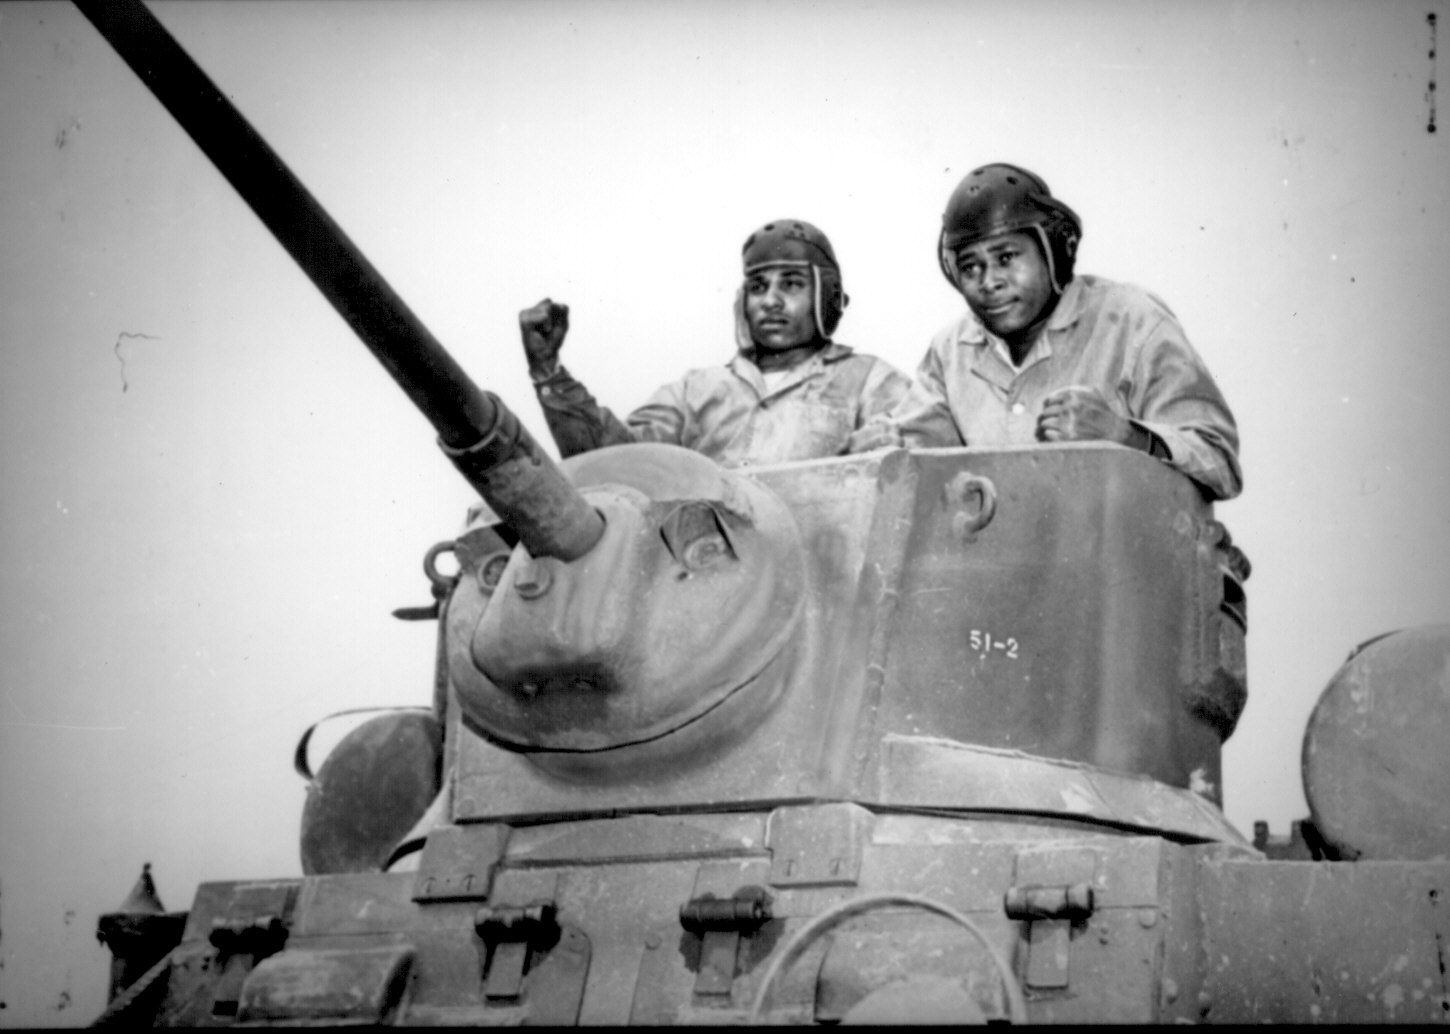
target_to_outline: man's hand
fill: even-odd
[[[568,307],[546,298],[534,306],[520,312],[519,317],[521,336],[531,376],[538,381],[556,372],[559,353],[568,330]]]
[[[1146,451],[1151,440],[1145,431],[1114,412],[1101,392],[1093,387],[1075,385],[1060,389],[1045,398],[1036,429],[1036,437],[1043,442],[1105,440]]]
[[[904,439],[899,429],[883,418],[877,417],[852,433],[849,439],[848,453],[857,453],[886,448],[904,448]]]

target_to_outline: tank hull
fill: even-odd
[[[959,985],[984,1019],[1009,1019],[1009,1008],[987,946],[1007,960],[1031,1022],[1435,1022],[1448,1012],[1441,962],[1450,924],[1436,895],[1450,880],[1450,864],[1440,862],[1345,864],[1266,861],[1249,847],[1219,843],[1188,844],[1057,820],[882,813],[840,802],[742,813],[681,816],[641,815],[517,828],[501,838],[495,826],[454,827],[434,845],[417,872],[335,875],[271,882],[205,884],[199,892],[151,1016],[163,1026],[358,1022],[415,1025],[801,1023],[848,1020],[881,987]],[[681,922],[685,905],[708,899],[763,901],[768,918],[748,929],[699,931]],[[1003,904],[1026,889],[1091,887],[1091,909],[1058,918],[1012,919]],[[279,914],[288,932],[279,950],[258,959],[220,954],[212,931],[253,924]],[[558,929],[530,946],[498,936],[487,917],[550,905]],[[793,942],[813,919],[845,902],[886,902],[847,918],[807,944]],[[916,895],[967,917],[987,944],[931,911],[890,901]],[[472,864],[475,880],[444,885],[445,856]],[[794,960],[761,993],[772,959],[795,944]]]

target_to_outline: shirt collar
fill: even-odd
[[[1051,342],[1052,332],[1061,331],[1073,325],[1081,317],[1084,306],[1084,295],[1080,279],[1075,277],[1064,289],[1044,330],[1032,347],[1021,367],[1014,366],[1009,359],[1009,351],[1004,342],[989,332],[969,309],[960,331],[958,341],[973,348],[977,357],[972,367],[978,375],[1005,390],[1009,389],[1013,380],[1031,366],[1052,356],[1053,350]]]
[[[820,357],[825,361],[830,362],[844,357],[852,353],[851,346],[828,340],[825,347],[818,352],[813,354],[810,358]],[[755,347],[741,349],[738,354],[747,358],[754,362]]]
[[[1063,290],[1062,295],[1047,325],[1047,330],[1062,330],[1074,324],[1082,315],[1085,305],[1084,289],[1081,278],[1075,276]]]
[[[853,350],[850,346],[830,341],[825,347],[791,369],[801,370],[815,363],[832,363],[851,355]],[[732,359],[729,365],[739,374],[744,366],[754,369],[758,372],[759,368],[755,360],[756,350],[752,348],[747,350],[740,350]]]
[[[827,364],[833,363],[852,355],[852,347],[832,341],[820,350],[787,371],[790,375],[774,391],[779,391],[812,375],[820,370]],[[733,357],[728,365],[735,374],[754,386],[761,397],[774,393],[766,390],[762,373],[755,361],[755,348],[748,351],[742,350]]]

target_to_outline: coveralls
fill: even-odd
[[[884,361],[833,342],[786,372],[780,382],[770,387],[748,352],[740,352],[726,365],[692,370],[680,379],[662,387],[623,422],[595,400],[586,388],[559,366],[554,374],[534,384],[550,430],[563,457],[610,445],[632,442],[665,442],[693,449],[730,468],[842,455],[852,451],[867,423],[885,417],[906,395],[910,379]]]
[[[1114,411],[1157,437],[1153,452],[1199,484],[1210,499],[1231,499],[1242,491],[1236,423],[1222,394],[1167,305],[1140,287],[1085,274],[1070,280],[1044,330],[1025,357],[1020,370],[1010,365],[1006,345],[989,332],[970,311],[941,330],[933,339],[908,395],[888,420],[895,438],[906,447],[1033,444],[1043,398],[1071,384],[1098,388]]]

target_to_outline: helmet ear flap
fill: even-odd
[[[821,338],[830,340],[850,300],[844,291],[842,281],[838,273],[828,267],[812,266],[815,283],[815,311],[817,330]]]
[[[1055,286],[1060,293],[1073,278],[1076,257],[1080,240],[1080,230],[1075,215],[1063,215],[1048,224],[1041,232],[1048,248],[1053,272]]]
[[[937,250],[940,268],[944,276],[954,289],[960,291],[960,282],[953,267],[954,256],[949,250],[947,244],[946,230],[944,229],[939,233]]]

